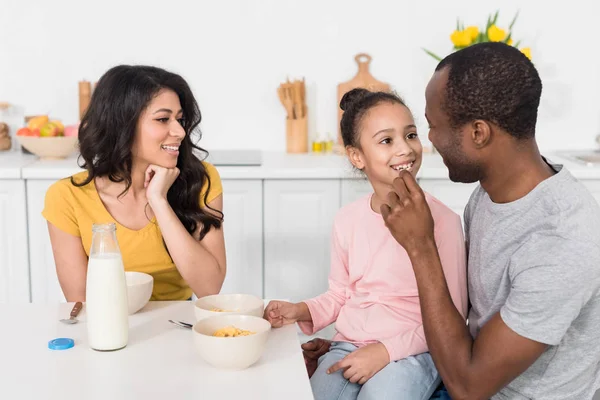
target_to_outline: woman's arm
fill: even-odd
[[[174,262],[182,276],[198,297],[219,293],[225,278],[226,268],[226,257],[223,228],[210,230],[200,242],[199,237],[201,226],[199,226],[193,236],[187,231],[165,198],[159,199],[148,199],[156,217],[169,252]],[[221,195],[207,204],[212,208],[219,211],[223,211],[223,196]]]
[[[48,222],[48,228],[59,282],[64,295],[68,302],[86,301],[86,287],[87,265],[88,260],[80,237],[75,236],[65,232]]]

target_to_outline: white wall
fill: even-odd
[[[428,135],[424,118],[424,89],[436,63],[419,49],[424,46],[444,56],[451,47],[448,37],[459,15],[469,24],[483,25],[487,16],[499,3],[466,0],[451,2],[439,0],[410,0],[331,1],[323,0],[202,1],[52,0],[0,0],[0,99],[25,106],[27,114],[48,113],[69,123],[76,120],[78,111],[77,82],[82,79],[96,80],[110,67],[119,63],[144,63],[157,65],[180,73],[189,81],[197,96],[203,113],[204,146],[208,148],[261,148],[271,150],[284,150],[284,113],[276,95],[276,86],[287,77],[306,77],[308,84],[311,131],[336,132],[336,85],[353,77],[355,73],[354,54],[368,51],[374,58],[371,71],[379,79],[391,83],[408,101],[418,119],[423,139]],[[520,7],[520,18],[516,25],[515,35],[533,48],[533,57],[543,79],[544,89],[538,128],[539,143],[544,150],[591,147],[600,129],[600,56],[597,50],[597,19],[600,14],[600,2],[592,0],[575,0],[555,5],[534,1],[504,0],[500,23],[506,26]]]

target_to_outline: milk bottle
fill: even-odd
[[[94,224],[92,242],[88,264],[86,288],[86,306],[88,337],[90,347],[95,350],[104,351],[117,350],[126,346],[128,341],[128,305],[125,273],[121,255],[116,236],[116,227],[114,223],[108,224]]]

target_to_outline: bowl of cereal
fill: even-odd
[[[238,370],[246,369],[258,361],[262,355],[271,329],[270,323],[262,318],[248,315],[232,315],[215,316],[202,319],[193,326],[194,345],[196,350],[203,360],[214,367],[223,369]]]
[[[247,315],[259,317],[263,317],[264,307],[264,301],[259,297],[247,294],[218,294],[203,297],[198,299],[194,304],[194,310],[197,321],[206,318],[214,316],[231,315]]]

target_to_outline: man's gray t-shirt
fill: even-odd
[[[465,211],[465,227],[468,250],[468,279],[470,302],[469,325],[472,336],[476,337],[487,321],[498,312],[506,325],[521,336],[550,345],[535,363],[491,399],[526,399],[567,399],[580,400],[591,399],[600,382],[600,208],[588,190],[560,165],[551,165],[558,173],[542,182],[525,197],[510,203],[501,204],[493,203],[481,185],[473,192]]]

